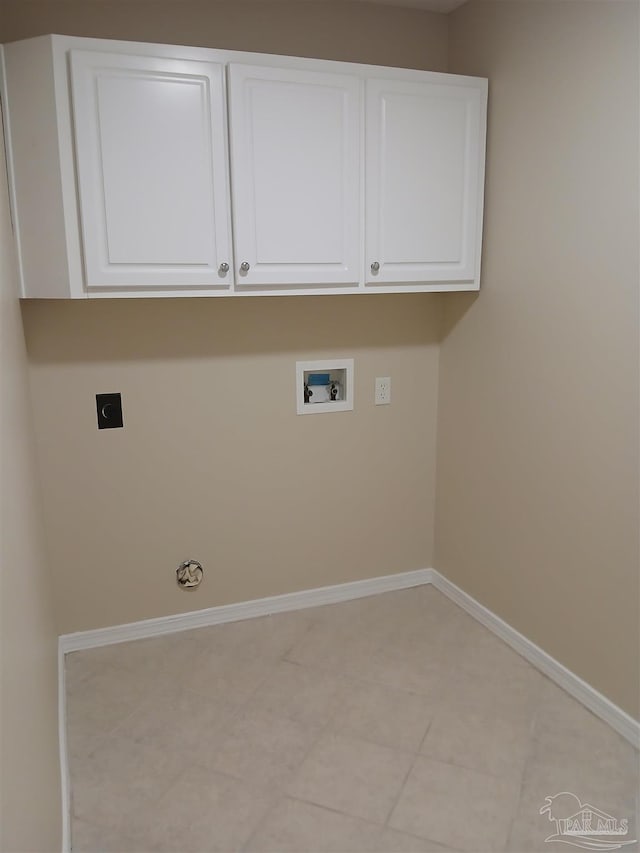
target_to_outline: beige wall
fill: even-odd
[[[437,383],[437,311],[432,297],[418,296],[325,297],[30,303],[23,306],[31,364],[31,375],[59,625],[63,633],[428,566],[431,562]],[[295,360],[318,357],[355,358],[355,411],[299,417],[295,411]],[[96,431],[94,393],[122,392],[125,429]],[[204,563],[207,578],[198,591],[185,592],[175,586],[175,566],[190,556]],[[374,376],[393,377],[393,405],[373,406]]]
[[[438,348],[441,303],[438,295],[356,296],[351,297],[97,301],[86,303],[30,303],[23,306],[59,629],[65,633],[432,565]],[[47,31],[191,43],[439,69],[446,67],[446,19],[440,15],[350,3],[199,4],[187,2],[47,2],[7,3],[3,40]],[[295,413],[295,361],[317,357],[355,358],[355,412],[299,417]],[[113,391],[123,394],[125,428],[120,431],[96,431],[94,394]],[[190,556],[203,561],[207,577],[199,590],[186,592],[175,586],[175,566]],[[392,376],[393,405],[373,406],[375,375]]]
[[[35,469],[35,450],[27,383],[27,362],[17,292],[17,280],[8,206],[4,150],[0,142],[0,477],[2,486],[0,532],[0,851],[53,851],[61,848],[61,817],[57,722],[57,641],[51,596],[51,578],[46,560],[40,498]]]
[[[490,78],[487,189],[481,297],[447,299],[449,332],[442,344],[440,373],[436,568],[630,713],[637,716],[639,688],[638,415],[638,4],[634,2],[473,2],[450,17],[450,68],[454,72],[485,75]]]
[[[434,70],[447,70],[447,16],[417,10],[344,0],[234,0],[227,2],[212,0],[3,0],[0,15],[0,41],[4,42],[49,33],[183,44],[350,61]]]

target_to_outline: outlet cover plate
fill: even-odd
[[[375,382],[375,405],[387,405],[391,403],[391,377],[376,377]]]

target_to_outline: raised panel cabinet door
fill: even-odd
[[[477,283],[482,217],[486,112],[486,82],[480,81],[478,87],[456,84],[373,79],[366,81],[366,223],[365,280],[367,285],[420,282]]]
[[[230,141],[234,232],[237,286],[320,285],[356,285],[360,277],[360,145],[361,81],[354,76],[321,72],[230,64],[229,75]]]
[[[230,287],[233,276],[231,248],[223,65],[206,62],[71,50],[70,58],[78,183],[86,284],[88,288],[153,289]]]

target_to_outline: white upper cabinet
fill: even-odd
[[[360,169],[361,81],[357,76],[299,69],[251,66],[232,63],[229,67],[230,141],[237,287],[275,287],[297,285],[357,285],[360,278]]]
[[[224,84],[224,66],[216,63],[74,50],[70,55],[77,176],[86,283],[89,288],[229,287],[233,275],[229,213]]]
[[[483,192],[486,85],[461,85],[452,77],[445,83],[426,80],[417,82],[392,79],[369,79],[366,84],[366,235],[365,280],[372,287],[394,283],[433,282],[478,284]]]
[[[3,107],[22,295],[34,298],[97,298],[151,296],[239,296],[478,290],[480,278],[487,88],[487,80],[414,70],[191,47],[115,41],[53,35],[4,45]]]

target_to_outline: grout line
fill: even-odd
[[[376,829],[381,830],[385,828],[385,824],[344,811],[334,807],[301,797],[287,794],[286,797],[292,800],[298,802],[318,808],[340,816],[364,823]]]
[[[330,722],[328,722],[323,726],[317,727],[317,733],[315,738],[312,738],[308,748],[296,768],[282,786],[278,797],[272,807],[267,810],[267,811],[247,840],[242,847],[242,851],[246,850],[247,846],[262,827],[282,799],[298,799],[293,797],[287,792],[286,788],[297,776],[302,766],[309,756],[317,744],[327,731]]]
[[[420,842],[428,842],[439,845],[444,849],[453,853],[460,853],[456,849],[430,838],[390,827],[386,823],[380,823],[348,812],[342,811],[336,808],[297,796],[285,794],[284,798],[320,809],[339,816],[348,818],[355,821],[365,824],[376,830],[381,834],[385,829],[390,829],[394,832],[407,836]]]
[[[388,812],[384,821],[383,827],[388,828],[394,828],[389,825],[389,821],[398,804],[403,793],[410,775],[418,759],[419,755],[416,753],[412,755],[411,762],[396,796],[391,807]]]
[[[517,800],[515,806],[514,813],[510,822],[505,845],[509,844],[511,839],[514,827],[519,811],[523,796],[525,781],[534,752],[535,740],[540,712],[542,703],[542,690],[545,682],[541,682],[539,690],[536,697],[535,709],[530,723],[530,727],[528,747],[522,770]]]

